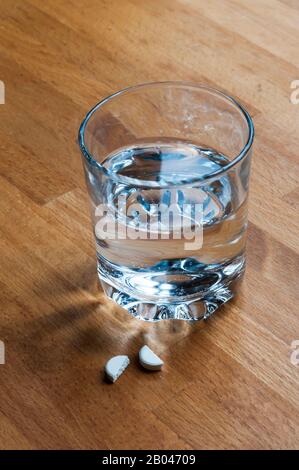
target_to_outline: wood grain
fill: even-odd
[[[299,106],[290,102],[291,82],[299,78],[298,44],[299,4],[297,0],[130,0],[13,0],[0,0],[0,79],[5,83],[6,101],[0,108],[0,211],[1,251],[0,296],[1,300],[0,339],[6,343],[6,363],[0,366],[0,449],[87,448],[119,449],[299,448],[299,367],[290,362],[291,342],[299,338],[298,309],[299,254],[298,249],[298,150]],[[247,272],[239,296],[204,324],[190,325],[182,323],[145,324],[132,318],[105,298],[97,286],[94,251],[87,199],[76,140],[79,123],[89,108],[106,95],[123,87],[146,81],[190,79],[211,84],[235,96],[246,105],[254,118],[256,133],[251,183]],[[112,387],[103,380],[102,368],[108,357],[115,354],[129,354],[133,361],[125,375]],[[136,359],[138,349],[146,342],[165,358],[165,370],[156,374],[142,373]]]

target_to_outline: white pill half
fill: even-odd
[[[146,344],[145,346],[144,346],[140,349],[139,354],[139,360],[141,365],[146,369],[155,371],[156,370],[160,370],[162,367],[164,363]]]
[[[118,355],[120,356],[111,357],[113,358],[109,359],[105,366],[105,372],[108,378],[113,382],[115,382],[124,371],[126,369],[130,362],[128,356],[122,355]]]

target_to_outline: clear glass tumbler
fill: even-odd
[[[176,319],[195,320],[208,317],[222,304],[232,298],[245,269],[245,255],[248,189],[252,146],[254,133],[253,123],[247,111],[231,97],[211,88],[186,82],[163,82],[138,85],[118,92],[101,101],[87,114],[79,129],[79,144],[82,152],[88,192],[90,197],[100,280],[106,294],[136,317],[146,320]]]

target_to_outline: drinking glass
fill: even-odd
[[[140,319],[154,321],[165,319],[197,320],[208,317],[222,304],[234,296],[245,269],[245,255],[248,189],[252,146],[254,133],[253,123],[247,111],[233,98],[209,87],[186,82],[162,82],[138,85],[115,93],[101,101],[87,114],[80,127],[79,141],[90,201],[96,245],[99,277],[105,294]]]

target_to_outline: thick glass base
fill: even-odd
[[[173,269],[167,272],[160,271],[155,273],[142,272],[132,273],[132,271],[116,270],[116,266],[101,257],[98,261],[98,272],[101,284],[106,295],[128,311],[132,315],[139,319],[152,322],[171,319],[192,321],[205,319],[212,315],[220,306],[229,300],[235,295],[237,287],[243,276],[245,268],[245,256],[241,255],[222,266],[215,267],[211,271],[211,266],[200,269],[184,272]]]

